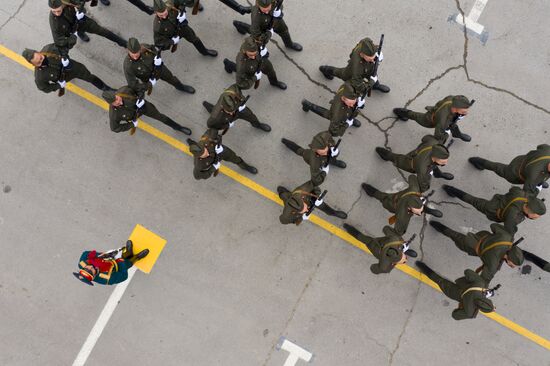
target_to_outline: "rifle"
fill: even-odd
[[[65,67],[62,66],[62,68],[60,74],[59,80],[61,81],[65,81],[66,77],[65,72]],[[62,97],[65,93],[65,88],[60,88],[58,91],[58,97]]]
[[[376,57],[375,62],[373,69],[373,71],[371,77],[377,77],[378,70],[379,64],[379,56],[381,53],[383,45],[384,38],[384,34],[382,34],[380,40],[377,52],[378,56]],[[368,87],[367,90],[367,96],[370,97],[372,92],[373,87]],[[370,79],[369,82],[370,84]],[[364,95],[363,98],[364,100]]]
[[[261,72],[261,69],[263,65],[263,58],[260,54],[260,46],[258,46],[258,48],[257,57],[259,58],[258,65],[256,71],[256,73]],[[258,89],[258,88],[260,84],[260,80],[256,79],[254,85],[254,89]]]
[[[412,249],[408,248],[404,253],[406,255],[415,258],[418,256],[417,252]],[[415,240],[417,233],[413,234],[411,238],[403,244],[403,247],[408,246]]]
[[[271,15],[271,17],[270,21],[268,25],[268,29],[269,31],[273,28],[274,24],[275,17],[273,14],[274,11],[281,8],[279,7],[281,7],[284,0],[277,0],[274,7],[273,6],[273,11]]]
[[[453,145],[454,141],[454,139],[451,139],[447,145],[446,147],[449,151],[449,148]]]
[[[153,65],[155,66],[151,75],[152,78],[158,80],[160,79],[160,74],[162,67],[162,62],[160,66]],[[152,84],[147,90],[147,95],[151,95],[153,87]],[[161,57],[161,52],[163,52],[159,49],[156,54],[156,57]]]
[[[501,284],[497,284],[495,287],[488,289],[486,289],[485,294],[487,298],[493,297],[495,293],[501,286]]]
[[[324,167],[328,167],[329,166],[331,161],[333,158],[332,156],[330,146],[328,150],[326,165],[325,163]],[[341,137],[337,142],[334,147],[334,149],[338,149],[339,146],[342,140]]]
[[[315,205],[315,201],[311,203],[309,208],[307,212],[305,214],[306,216],[310,216],[312,212],[313,212],[316,207]],[[324,190],[317,198],[317,200],[323,200],[327,193],[327,190]]]
[[[105,259],[114,259],[118,253],[123,251],[124,247],[116,249],[113,249],[102,253],[97,256],[98,258]]]
[[[192,15],[197,15],[199,11],[200,5],[200,0],[195,0],[194,7],[193,5],[192,11]]]

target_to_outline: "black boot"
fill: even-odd
[[[226,57],[223,61],[225,71],[230,74],[236,71],[236,64],[228,59]]]
[[[206,101],[203,101],[202,105],[203,105],[206,110],[210,113],[211,113],[213,109],[213,105],[210,103]]]
[[[312,103],[305,99],[303,99],[301,103],[302,103],[302,108],[304,112],[307,112],[313,108],[313,103]]]
[[[394,108],[393,110],[394,114],[396,114],[400,120],[404,121],[408,121],[408,112],[411,111],[405,108]]]
[[[105,84],[102,80],[95,76],[93,76],[92,79],[91,83],[97,88],[103,91],[108,90],[109,87]]]
[[[449,185],[444,184],[442,187],[443,189],[449,196],[454,197],[461,199],[463,198],[466,193],[463,191],[459,189]]]
[[[334,67],[324,65],[319,67],[320,72],[324,75],[324,77],[330,80],[332,80],[334,77],[333,73]]]
[[[433,172],[433,176],[436,178],[441,178],[447,180],[452,180],[454,179],[454,175],[450,173],[444,172],[441,171],[439,167],[434,167]]]
[[[124,256],[127,258],[132,257],[134,256],[133,249],[133,242],[130,240],[129,239],[126,243]]]
[[[292,141],[288,140],[289,139],[282,138],[281,141],[286,147],[295,153],[298,154],[298,150],[302,148],[301,147]]]
[[[149,15],[151,15],[154,13],[154,9],[150,6],[147,5],[140,0],[127,0],[141,10]]]
[[[251,6],[245,6],[239,5],[239,10],[237,10],[241,15],[250,14],[251,12]]]
[[[203,42],[199,39],[193,43],[193,44],[198,51],[200,53],[205,56],[215,57],[219,54],[218,53],[217,51],[212,49],[208,49],[204,46]]]
[[[357,128],[361,127],[362,124],[361,123],[358,119],[354,118],[352,126]]]
[[[341,219],[347,219],[348,215],[344,212],[339,210],[336,210],[331,207],[327,204],[323,202],[319,207],[318,205],[318,209],[322,211],[328,215],[337,217]]]
[[[439,218],[443,217],[443,213],[439,210],[431,208],[426,205],[425,207],[424,205],[424,213]]]
[[[191,135],[192,133],[191,129],[188,128],[180,125],[174,122],[173,121],[172,128],[175,130],[183,133],[187,135]]]
[[[346,231],[347,232],[352,236],[357,239],[358,239],[359,235],[361,234],[360,231],[350,224],[344,223],[344,225],[343,226]]]
[[[416,251],[412,249],[408,249],[404,254],[409,257],[414,258],[416,258],[418,255]]]
[[[193,94],[195,93],[195,89],[191,86],[183,84],[180,82],[174,86],[177,90],[191,94]]]
[[[107,34],[106,38],[118,44],[120,47],[127,48],[127,40],[124,39],[116,34],[112,32],[109,32],[109,34]]]
[[[103,5],[108,6],[110,5],[110,1],[108,0],[100,0],[100,1]]]
[[[467,160],[473,165],[473,166],[479,170],[484,170],[485,168],[483,163],[487,160],[484,159],[479,157],[472,157]]]
[[[429,223],[435,230],[445,235],[446,231],[450,229],[449,228],[443,224],[438,221],[432,220]]]
[[[373,85],[373,89],[376,90],[377,90],[383,93],[388,93],[390,92],[390,88],[387,86],[382,84],[378,81]]]
[[[282,186],[278,186],[277,188],[277,192],[279,196],[280,197],[282,193],[289,192],[289,190]]]
[[[415,263],[418,268],[419,268],[420,272],[429,277],[433,275],[435,272],[423,262],[421,261],[416,261]]]
[[[348,166],[347,165],[344,161],[333,158],[330,161],[330,165],[332,165],[342,169],[344,169]]]
[[[375,152],[385,161],[389,161],[392,159],[390,159],[392,152],[387,149],[380,147],[376,147]]]
[[[239,167],[247,171],[252,174],[257,174],[258,170],[254,167],[248,164],[243,160],[241,158],[241,162],[239,163],[238,164]]]
[[[146,257],[149,253],[149,249],[145,249],[143,250],[136,255],[135,258],[138,260],[140,260]]]
[[[372,197],[378,190],[374,187],[373,186],[366,183],[362,183],[361,186],[362,188],[367,194],[368,195]]]
[[[237,20],[233,21],[233,24],[239,33],[244,35],[250,33],[250,25],[246,23],[239,21],[235,21]]]
[[[78,39],[79,37],[81,41],[85,42],[89,42],[90,40],[89,36],[85,33],[85,32],[81,31],[77,33]]]
[[[252,12],[249,6],[246,7],[239,4],[237,1],[233,0],[220,0],[220,2],[221,2],[229,7],[234,10],[238,12],[242,15]],[[247,9],[248,7],[248,11],[246,11]]]
[[[286,48],[289,48],[296,51],[302,51],[303,47],[299,44],[295,42],[293,42],[290,35],[288,31],[279,35],[281,36],[281,37]]]
[[[282,90],[286,90],[287,88],[287,86],[284,82],[276,80],[271,81],[270,79],[270,84]]]
[[[264,123],[259,122],[255,123],[251,123],[252,127],[259,129],[265,132],[269,132],[271,131],[271,127],[268,124]]]

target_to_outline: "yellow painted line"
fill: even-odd
[[[550,341],[538,335],[510,320],[496,313],[482,314],[494,321],[539,345],[550,350]],[[223,165],[221,166],[220,172],[254,191],[264,197],[282,206],[282,202],[276,193],[269,190],[250,179]],[[365,245],[351,236],[347,232],[313,214],[309,221],[318,226],[342,239],[357,248],[367,253],[371,254]],[[139,128],[144,131],[163,141],[178,150],[190,155],[188,146],[180,141],[160,131],[148,124],[140,120]],[[71,91],[105,110],[108,110],[108,104],[102,99],[84,90],[73,84],[67,83],[67,90]],[[397,265],[396,268],[414,278],[424,283],[438,291],[441,291],[435,283],[413,268],[407,265]],[[0,53],[28,69],[33,70],[33,67],[20,55],[1,45],[0,46]]]

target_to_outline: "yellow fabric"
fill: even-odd
[[[520,201],[528,202],[528,199],[523,197],[519,197],[515,198],[508,203],[503,210],[497,210],[497,217],[499,220],[503,220],[507,211],[513,203]]]
[[[387,243],[383,246],[382,251],[388,247],[398,245],[400,245],[404,243],[404,241],[393,241],[388,243]]]
[[[545,160],[550,160],[550,156],[543,156],[538,158],[537,158],[530,162],[526,164],[526,167],[537,162]]]
[[[479,291],[482,292],[486,290],[486,289],[479,287],[472,287],[467,289],[462,293],[461,298],[462,298],[469,292],[475,291]]]
[[[137,254],[145,249],[149,249],[149,254],[144,258],[136,262],[135,266],[145,273],[150,273],[153,267],[161,253],[167,241],[144,227],[138,224],[134,229],[129,239],[132,240],[134,254]]]
[[[448,106],[452,104],[452,100],[448,100],[450,101],[445,102],[436,110],[432,113],[432,123],[435,127],[435,123],[434,119],[436,114],[443,108]]]
[[[512,242],[504,241],[499,241],[501,242],[496,242],[483,249],[479,254],[480,257],[488,251],[496,247],[501,246],[508,246],[510,247],[514,244]]]

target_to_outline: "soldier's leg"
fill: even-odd
[[[85,20],[81,25],[78,31],[91,33],[99,35],[104,37],[116,43],[120,46],[126,48],[127,46],[127,40],[126,40],[109,30],[101,26],[94,20],[88,17],[87,16]]]
[[[394,153],[387,149],[378,146],[375,150],[382,159],[387,161],[391,161],[396,167],[400,169],[412,173],[416,173],[412,168],[412,160],[408,155],[398,154]]]
[[[241,168],[253,174],[257,174],[257,169],[247,163],[231,149],[228,147],[224,145],[222,145],[224,150],[223,151],[220,155],[221,160],[227,161],[233,163],[237,165]]]
[[[416,264],[419,268],[421,272],[429,278],[438,285],[444,294],[448,297],[456,301],[461,301],[460,294],[460,288],[453,282],[441,276],[434,271],[424,263],[420,261],[417,261]]]
[[[286,48],[292,49],[296,51],[302,51],[302,46],[297,43],[292,41],[287,25],[283,18],[275,18],[273,25],[273,29],[275,33],[279,34],[283,41]]]
[[[521,183],[514,172],[513,169],[509,168],[509,165],[504,164],[487,160],[483,160],[482,165],[484,169],[490,170],[494,172],[501,177],[514,184],[518,184]]]
[[[202,101],[204,102],[202,103],[205,108],[208,112],[209,113],[211,113],[213,109],[213,104],[210,103],[206,101]]]
[[[252,127],[260,129],[266,132],[267,132],[271,131],[271,127],[267,124],[263,123],[261,123],[257,117],[252,111],[249,107],[246,106],[243,111],[237,111],[237,119],[242,119],[249,122],[252,126]]]
[[[154,13],[154,9],[150,6],[144,3],[140,0],[126,0],[137,7],[141,10],[149,15],[151,15]]]
[[[284,90],[288,87],[285,83],[278,80],[276,73],[273,66],[271,62],[268,58],[264,58],[261,67],[260,71],[267,76],[270,83],[270,84],[283,90]]]
[[[481,212],[485,214],[485,212],[488,201],[484,199],[476,197],[465,192],[455,187],[446,184],[442,186],[443,188],[449,196],[457,198],[471,205]]]
[[[180,131],[187,135],[191,135],[191,130],[188,128],[180,125],[167,116],[159,112],[157,108],[151,103],[145,100],[145,104],[143,108],[143,113],[144,115],[157,120],[172,128],[177,131]]]
[[[334,216],[343,219],[347,219],[347,215],[344,211],[336,210],[327,204],[323,202],[322,204],[317,207],[320,210],[330,216]]]
[[[329,110],[325,108],[315,104],[311,102],[306,99],[302,99],[302,110],[306,112],[311,111],[320,116],[326,119],[330,119],[330,114]]]
[[[250,6],[246,6],[240,5],[237,1],[233,0],[220,0],[223,4],[227,5],[227,6],[243,15],[251,13],[251,8]]]
[[[526,260],[531,262],[537,266],[545,271],[550,272],[550,263],[542,258],[530,252],[523,250],[523,253]]]
[[[160,74],[159,76],[161,80],[163,80],[175,87],[177,90],[193,94],[195,93],[195,89],[191,86],[183,84],[178,78],[174,76],[170,70],[163,64],[161,67]]]
[[[203,55],[207,56],[216,57],[219,53],[215,50],[211,49],[207,49],[203,43],[200,39],[195,33],[193,29],[188,25],[184,25],[186,26],[181,27],[178,35],[194,45],[198,52]]]
[[[416,112],[412,111],[408,111],[407,116],[408,118],[413,120],[415,121],[422,126],[428,128],[432,128],[434,127],[431,119],[431,114],[427,112],[425,113]]]
[[[66,71],[65,76],[65,81],[70,81],[73,79],[80,79],[88,82],[92,84],[97,88],[101,90],[106,90],[111,88],[106,85],[103,81],[96,76],[91,73],[86,67],[86,66],[78,62],[73,60],[72,63],[72,67]]]
[[[226,58],[223,60],[224,66],[224,68],[226,72],[232,74],[230,73],[236,72],[237,68],[236,63]]]
[[[290,140],[283,138],[282,137],[282,142],[285,146],[296,154],[300,156],[303,156],[304,149],[294,142]]]
[[[471,235],[466,235],[453,230],[439,222],[432,219],[429,223],[435,230],[450,238],[454,243],[458,249],[470,255],[476,256],[476,252],[472,249],[475,247],[475,238]]]
[[[233,24],[239,33],[244,35],[250,33],[250,29],[251,25],[250,24],[239,21],[233,21]]]
[[[373,238],[363,234],[358,229],[353,226],[346,223],[343,225],[345,230],[352,236],[366,245],[369,250],[373,253],[379,251],[379,248],[375,247],[374,243],[373,242]]]

